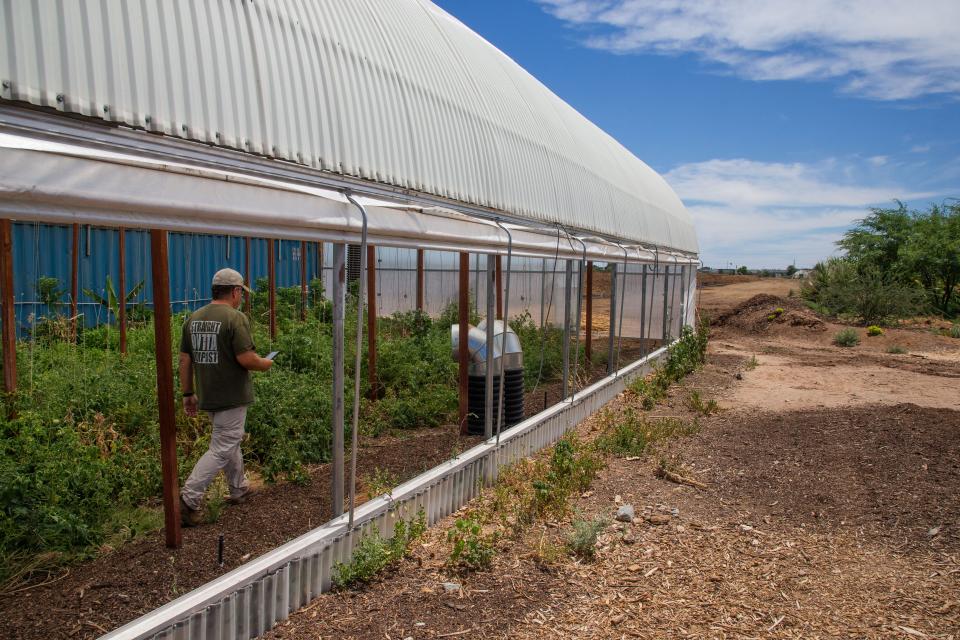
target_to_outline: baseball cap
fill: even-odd
[[[226,268],[220,270],[213,275],[212,286],[238,286],[248,292],[252,292],[245,284],[242,275],[234,269]]]

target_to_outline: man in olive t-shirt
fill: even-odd
[[[257,356],[253,342],[248,319],[239,309],[243,290],[249,291],[238,271],[224,268],[215,274],[212,283],[212,302],[191,314],[183,325],[179,359],[181,387],[185,412],[193,417],[199,410],[210,412],[213,428],[209,448],[194,467],[180,494],[181,519],[184,525],[193,526],[200,523],[200,508],[207,487],[221,469],[225,470],[230,489],[229,503],[242,503],[252,492],[245,477],[240,443],[243,437],[247,406],[254,401],[250,371],[266,371],[273,365],[273,361]],[[194,378],[198,387],[194,393]]]

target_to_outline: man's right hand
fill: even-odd
[[[187,416],[193,417],[198,414],[198,399],[196,395],[191,395],[183,398],[183,407],[185,412]]]

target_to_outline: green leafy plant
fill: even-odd
[[[576,519],[572,525],[572,530],[568,535],[566,540],[569,551],[576,556],[586,559],[594,559],[596,552],[596,545],[599,534],[607,527],[609,523],[606,519],[600,518],[590,520]]]
[[[960,339],[960,324],[954,323],[951,327],[949,331],[949,335],[951,338]]]
[[[104,291],[105,295],[102,296],[93,290],[88,288],[83,288],[83,293],[89,298],[95,302],[105,307],[114,318],[118,317],[120,306],[119,296],[109,275],[107,274]],[[142,280],[128,291],[124,298],[124,303],[128,305],[137,298],[145,287],[145,281]]]
[[[494,545],[495,537],[491,534],[484,534],[482,525],[479,521],[471,517],[457,519],[453,527],[448,533],[447,540],[451,545],[451,549],[447,564],[453,569],[463,571],[474,571],[489,568],[495,553]]]
[[[687,421],[677,418],[659,418],[649,419],[638,415],[629,407],[621,420],[617,421],[596,439],[594,445],[598,450],[624,457],[641,456],[648,452],[652,444],[676,436],[688,436],[700,431],[701,426],[698,420]]]
[[[363,479],[364,484],[370,497],[374,497],[389,494],[398,482],[397,476],[388,470],[377,467],[374,471]]]
[[[759,365],[759,361],[754,354],[745,362],[744,367],[745,370],[750,371],[756,369]]]
[[[408,554],[413,543],[421,537],[426,529],[426,515],[421,509],[416,519],[408,523],[401,518],[395,523],[393,535],[390,539],[384,539],[375,527],[362,537],[358,545],[354,549],[349,563],[336,563],[332,580],[335,589],[344,589],[370,582],[386,568],[393,566]]]
[[[892,354],[905,354],[909,352],[906,349],[898,345],[892,345],[887,348],[887,353]]]
[[[688,407],[692,410],[703,415],[709,415],[718,411],[719,411],[719,406],[715,399],[704,400],[698,391],[692,390],[687,400]]]
[[[884,335],[884,330],[880,327],[876,325],[871,325],[867,327],[866,332],[867,336],[872,337],[880,336]]]
[[[35,284],[35,288],[39,301],[48,308],[53,317],[60,316],[60,310],[63,304],[63,297],[65,293],[58,278],[47,276],[41,276]]]
[[[833,339],[834,344],[841,347],[852,347],[857,345],[861,342],[858,333],[853,328],[845,328],[836,333]]]

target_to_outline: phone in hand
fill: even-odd
[[[264,357],[268,360],[274,360],[277,355],[278,355],[279,351],[274,351],[269,353]]]

